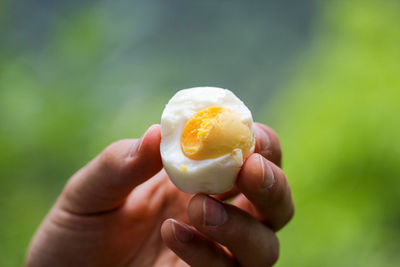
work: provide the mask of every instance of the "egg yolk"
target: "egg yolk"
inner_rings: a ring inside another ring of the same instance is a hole
[[[185,125],[181,138],[181,147],[184,155],[193,160],[205,160],[219,157],[233,152],[234,149],[242,149],[243,158],[245,158],[253,145],[252,133],[250,127],[242,121],[240,115],[220,106],[213,106],[196,113]]]

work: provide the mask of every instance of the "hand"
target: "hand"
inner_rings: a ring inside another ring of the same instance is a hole
[[[266,266],[271,265],[277,260],[279,247],[274,232],[284,226],[293,215],[292,199],[288,183],[279,167],[281,151],[278,139],[272,130],[261,124],[256,124],[256,153],[248,157],[238,177],[236,188],[230,192],[213,198],[200,194],[194,196],[181,192],[172,184],[163,170],[159,151],[160,139],[160,129],[158,125],[150,127],[140,140],[122,140],[112,144],[86,166],[76,173],[68,182],[60,196],[36,233],[28,251],[27,266],[187,266],[186,262],[192,266]],[[220,201],[235,195],[232,204],[225,204]]]

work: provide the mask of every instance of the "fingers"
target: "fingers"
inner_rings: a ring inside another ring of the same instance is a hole
[[[199,232],[185,224],[172,219],[167,219],[163,224],[161,228],[161,234],[164,241],[169,248],[183,260],[191,266],[205,266],[205,262],[208,267],[213,267],[234,266],[234,261],[224,250],[221,246],[201,235]]]
[[[240,172],[238,177],[237,184],[240,190],[246,197],[235,199],[233,203],[239,207],[251,213],[264,222],[274,230],[278,230],[281,228],[290,220],[294,213],[294,207],[290,188],[287,180],[281,169],[270,161],[269,161],[259,154],[254,153],[247,159]],[[254,214],[254,209],[249,205],[248,200],[253,204],[256,210],[256,214]]]
[[[270,266],[277,260],[279,248],[278,240],[273,231],[268,228],[245,212],[234,206],[220,202],[206,195],[199,194],[191,199],[188,210],[190,220],[193,226],[199,231],[205,235],[228,248],[239,262],[241,266]]]
[[[108,211],[119,207],[124,201],[133,188],[154,175],[162,168],[161,158],[159,149],[161,137],[159,125],[152,125],[146,132],[140,140],[124,140],[118,141],[110,145],[99,155],[73,176],[67,184],[58,202],[61,207],[71,212],[87,214]]]
[[[281,158],[282,154],[279,139],[276,133],[272,129],[265,125],[260,123],[255,123],[255,129],[256,141],[255,152],[260,154],[277,165],[277,166],[281,166]]]
[[[240,193],[239,189],[236,184],[232,189],[227,192],[221,194],[215,195],[210,195],[213,197],[219,200],[220,200],[224,201],[234,197]]]
[[[281,149],[279,139],[276,133],[272,129],[265,125],[259,123],[255,123],[255,134],[256,138],[255,153],[259,153],[273,162],[280,167],[281,164]],[[225,193],[218,195],[212,195],[221,200],[225,200],[234,196],[238,195],[240,192],[236,185],[233,189]]]

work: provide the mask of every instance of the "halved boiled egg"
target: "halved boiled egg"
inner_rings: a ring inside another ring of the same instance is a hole
[[[245,104],[229,90],[213,87],[197,87],[178,91],[170,100],[162,113],[161,122],[161,143],[160,150],[164,168],[172,181],[181,190],[190,193],[197,193],[218,194],[228,191],[233,187],[238,173],[244,161],[249,154],[254,152],[255,142],[252,114]]]

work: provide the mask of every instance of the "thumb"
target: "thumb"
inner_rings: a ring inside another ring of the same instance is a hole
[[[128,139],[118,141],[110,145],[99,155],[80,170],[69,180],[60,197],[57,204],[67,211],[80,214],[88,214],[108,211],[117,208],[122,205],[129,194],[136,186],[142,183],[160,171],[162,167],[160,152],[160,143],[161,137],[159,125],[152,125],[140,139]]]

